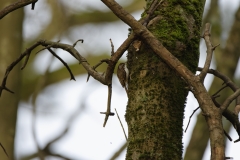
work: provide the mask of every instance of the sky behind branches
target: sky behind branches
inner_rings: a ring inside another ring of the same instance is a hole
[[[98,113],[106,111],[107,97],[107,87],[97,82],[92,77],[88,83],[86,83],[87,75],[76,76],[76,81],[65,80],[59,83],[50,86],[43,90],[37,99],[37,117],[36,126],[38,144],[42,147],[57,135],[67,123],[74,113],[80,113],[72,122],[69,132],[59,141],[52,148],[54,152],[65,154],[79,159],[106,160],[126,141],[119,122],[116,116],[110,117],[105,128],[102,127],[105,116]],[[61,36],[61,42],[70,44],[74,43],[73,39],[84,39],[84,44],[78,44],[77,49],[83,52],[83,54],[98,54],[104,51],[109,52],[110,56],[111,49],[109,39],[112,39],[116,50],[127,37],[128,31],[128,26],[119,21],[110,24],[102,25],[89,24],[74,28],[70,33],[72,38]],[[19,107],[16,142],[16,151],[18,158],[24,155],[31,153],[36,152],[37,148],[33,138],[31,127],[32,123],[32,115],[31,98],[28,102],[22,102]],[[37,36],[48,23],[51,23],[51,13],[50,9],[46,4],[45,0],[37,2],[34,12],[30,6],[25,7],[26,17],[24,23],[24,39],[27,40]],[[127,133],[127,125],[124,118],[127,101],[127,97],[124,90],[119,83],[115,75],[113,79],[112,112],[116,108]],[[62,0],[69,8],[73,8],[73,12],[78,10],[87,11],[85,10],[97,9],[103,11],[107,9],[100,1],[91,0],[85,1],[69,0],[66,4],[66,1]],[[235,12],[239,5],[239,0],[234,0],[228,1],[224,0],[220,0],[221,9],[224,20],[222,23],[225,28],[231,27],[231,18]],[[51,62],[49,54],[43,53],[35,57],[35,67],[39,73],[44,73],[48,65],[39,68],[43,62],[51,63],[51,71],[58,69],[62,64],[56,60]],[[192,111],[199,106],[193,95],[189,93],[186,109],[183,129],[185,129]],[[226,156],[234,157],[235,160],[240,159],[240,155],[238,151],[240,147],[240,143],[235,144],[233,142],[227,145]],[[184,135],[183,141],[185,150],[191,136],[192,130],[196,122],[196,115],[200,112],[198,111],[192,119],[188,131]],[[71,56],[62,51],[56,51],[60,56],[70,64],[77,62]],[[201,57],[199,66],[203,66],[206,52],[205,44],[201,42]],[[205,84],[208,89],[213,77],[208,75]],[[208,146],[205,153],[204,160],[209,159],[210,155],[210,150]],[[237,134],[231,129],[230,135],[234,140],[238,138]],[[134,15],[136,19],[139,19],[141,12],[136,12]],[[125,152],[117,159],[121,160],[125,159]],[[223,40],[227,35],[229,30],[226,29],[223,35]],[[125,1],[119,0],[120,4],[124,5]],[[215,68],[213,60],[211,68]],[[86,34],[86,30],[93,34]],[[126,60],[126,55],[121,59]],[[208,5],[211,0],[207,0]],[[54,160],[52,157],[48,159]],[[96,46],[98,47],[96,52]]]

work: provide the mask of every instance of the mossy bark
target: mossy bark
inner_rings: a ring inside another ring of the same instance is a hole
[[[125,116],[128,124],[128,146],[126,159],[182,159],[182,127],[186,97],[188,93],[187,86],[182,78],[159,58],[142,39],[142,44],[138,52],[131,45],[128,51],[128,67],[130,71],[129,90],[129,99]],[[200,32],[202,13],[204,5],[203,1],[193,1],[185,0],[181,1],[175,0],[165,0],[154,13],[155,17],[149,23],[147,27],[163,44],[169,51],[181,61],[194,73],[198,65]],[[147,8],[151,1],[147,1]]]

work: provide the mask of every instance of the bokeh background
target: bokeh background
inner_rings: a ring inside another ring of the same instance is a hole
[[[15,151],[17,159],[39,159],[37,155],[39,149],[48,148],[50,152],[46,159],[51,160],[65,159],[63,157],[76,160],[105,160],[110,159],[114,154],[119,153],[118,160],[123,160],[125,157],[125,149],[121,150],[126,142],[124,135],[117,116],[110,117],[105,128],[102,127],[104,119],[104,115],[98,113],[106,111],[107,101],[107,87],[98,82],[92,78],[86,83],[87,76],[86,72],[80,64],[68,53],[58,49],[53,50],[69,64],[77,81],[69,81],[70,77],[65,67],[57,59],[52,57],[47,51],[43,51],[35,55],[33,53],[27,66],[21,73],[22,74],[19,78],[21,85],[20,89],[14,91],[19,93],[19,102],[17,116],[17,127],[15,141]],[[129,27],[118,19],[101,1],[91,0],[86,1],[82,0],[41,0],[36,3],[34,10],[31,10],[31,6],[24,7],[23,34],[23,44],[22,51],[38,40],[43,39],[55,41],[61,40],[62,43],[72,44],[79,39],[84,39],[84,43],[78,43],[76,48],[90,63],[93,66],[101,60],[109,57],[111,53],[111,47],[109,39],[111,38],[116,50],[127,37]],[[239,19],[240,13],[239,4],[240,0],[206,0],[206,4],[204,14],[204,23],[209,22],[212,24],[212,40],[214,45],[220,43],[220,47],[216,49],[211,68],[215,68],[227,75],[239,85],[240,75],[240,65],[238,65],[239,56],[240,28]],[[183,138],[185,159],[193,154],[200,159],[208,160],[210,156],[210,151],[208,139],[208,132],[202,115],[199,109],[193,116],[189,127]],[[116,108],[124,127],[127,133],[127,126],[124,118],[127,101],[127,97],[124,90],[120,85],[115,75],[113,79],[112,110]],[[139,19],[145,5],[145,0],[117,0],[121,5],[137,19]],[[193,95],[189,93],[187,102],[183,129],[185,129],[192,111],[199,106]],[[239,143],[234,143],[226,140],[227,146],[226,155],[235,159],[240,159],[240,154],[237,152],[240,147]],[[208,75],[205,84],[212,94],[221,86],[221,81],[215,80],[213,76]],[[238,138],[237,134],[230,126],[229,122],[223,120],[225,130],[226,130],[234,140]],[[199,66],[203,66],[206,53],[205,43],[202,41],[200,47],[200,59]],[[220,94],[222,98],[226,97],[232,92],[224,91]],[[98,72],[104,72],[106,65],[103,65],[98,68]],[[126,52],[121,59],[121,61],[126,61]],[[33,51],[37,52],[40,48]]]

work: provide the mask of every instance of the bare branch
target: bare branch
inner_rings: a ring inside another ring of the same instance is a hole
[[[62,43],[48,41],[44,40],[41,40],[39,41],[41,45],[46,46],[44,47],[51,45],[53,49],[54,48],[60,48],[68,52],[79,61],[87,71],[92,77],[100,82],[105,85],[107,85],[107,84],[104,77],[93,69],[92,68],[84,57],[82,57],[76,49],[71,45],[66,44]]]
[[[2,144],[0,142],[0,146],[3,150],[7,157],[9,157],[6,150]]]
[[[215,76],[223,80],[225,84],[226,84],[234,91],[238,89],[238,86],[233,83],[230,78],[229,78],[217,70],[212,69],[208,69],[207,73],[213,74]],[[202,71],[203,69],[204,68],[198,67],[198,71]]]
[[[3,77],[2,83],[0,87],[0,98],[3,90],[4,90],[8,91],[12,93],[14,93],[14,92],[7,88],[6,85],[7,79],[10,72],[25,56],[27,56],[23,66],[22,68],[24,68],[26,65],[32,50],[41,44],[38,42],[35,43],[35,44],[30,47],[31,48],[26,49],[26,51],[20,55],[20,57],[13,62],[7,67],[4,78]]]
[[[212,95],[212,97],[216,97],[221,96],[217,94],[219,93],[224,89],[229,86],[227,85],[225,85],[221,87],[217,92]]]
[[[202,71],[199,75],[201,81],[204,82],[204,80],[207,74],[207,72],[210,66],[212,59],[213,52],[218,45],[214,47],[212,45],[210,39],[210,23],[206,23],[205,27],[205,31],[204,32],[203,37],[205,41],[207,49],[207,55],[203,70]]]
[[[223,80],[226,85],[228,86],[235,92],[240,88],[229,79],[231,78],[229,78],[220,72],[216,70],[210,69],[206,72],[212,74],[217,77]],[[235,114],[239,114],[238,113],[240,109],[240,95],[236,97],[236,103],[235,110]],[[203,69],[199,67],[198,70],[202,71],[201,70]]]
[[[189,86],[193,87],[193,93],[198,101],[201,108],[204,113],[208,113],[210,118],[207,118],[207,123],[209,127],[211,126],[210,132],[211,148],[212,156],[217,159],[224,159],[224,153],[223,132],[222,121],[219,117],[221,116],[222,112],[217,108],[215,106],[211,98],[203,84],[199,76],[196,76],[184,65],[164,47],[160,41],[144,26],[139,22],[131,15],[122,8],[118,3],[113,0],[100,0],[112,10],[114,14],[131,27],[134,33],[143,39],[160,58],[170,67],[174,70],[182,77],[185,79]],[[221,140],[218,139],[221,138]]]
[[[108,119],[110,115],[111,116],[114,116],[114,114],[115,113],[111,112],[111,103],[112,89],[112,85],[110,85],[112,84],[108,85],[108,96],[107,107],[107,111],[105,112],[100,112],[101,114],[105,114],[105,118],[104,122],[103,127],[105,127]]]
[[[18,1],[6,7],[0,11],[0,19],[1,19],[9,13],[20,8],[30,4],[32,4],[30,3],[34,4],[39,0],[18,0]]]
[[[225,100],[223,104],[222,104],[220,108],[223,110],[224,110],[229,106],[231,102],[237,98],[240,94],[240,89],[239,89],[234,92],[236,93],[234,93]]]
[[[104,59],[99,62],[99,63],[92,67],[96,72],[97,67],[99,67],[102,63],[107,62],[105,63],[109,64],[109,59]],[[87,81],[85,82],[88,82],[91,75],[88,73]]]
[[[51,54],[62,62],[69,72],[71,77],[70,80],[75,80],[76,82],[76,80],[72,72],[67,63],[60,58],[53,50],[49,48],[50,49],[48,49],[50,53],[53,53]]]
[[[232,139],[226,131],[224,129],[224,133],[227,138],[231,141],[232,141]]]
[[[190,123],[191,119],[194,114],[200,107],[198,107],[194,110],[193,111],[193,112],[189,118],[189,120],[187,126],[185,130],[185,134],[187,130]]]
[[[228,109],[225,109],[222,114],[230,123],[231,121],[231,123],[235,129],[239,136],[240,138],[240,125],[238,117],[239,116]],[[220,108],[220,104],[217,102],[215,98],[217,97],[212,97],[212,99],[216,107]],[[238,140],[235,141],[235,142],[236,143]]]
[[[34,49],[40,45],[44,46],[45,47],[44,49],[56,48],[60,48],[68,52],[75,58],[79,61],[91,76],[100,82],[105,85],[106,85],[110,84],[106,82],[105,77],[94,70],[89,64],[85,58],[81,56],[77,50],[71,45],[66,44],[57,42],[46,41],[44,40],[40,40],[34,44],[29,48],[25,50],[25,52],[21,54],[19,58],[18,58],[11,64],[7,67],[4,78],[0,87],[0,97],[3,90],[10,91],[8,92],[14,93],[14,92],[7,88],[6,85],[7,79],[10,72],[15,66],[16,65],[26,56],[25,62],[24,63],[21,69],[23,69],[26,65],[33,49]],[[62,61],[60,57],[56,56],[56,54],[50,51],[53,55],[59,59],[67,68],[70,73],[71,77],[71,79],[75,79],[69,68],[65,62]],[[81,41],[83,40],[78,40]]]
[[[75,47],[78,42],[84,43],[83,42],[85,41],[82,39],[77,40],[72,46]]]
[[[132,28],[135,34],[143,38],[156,54],[160,56],[169,66],[177,71],[186,81],[192,85],[193,81],[198,81],[198,78],[185,66],[174,56],[164,47],[160,41],[159,42],[155,36],[149,31],[148,31],[146,27],[144,26],[139,22],[130,14],[123,9],[118,3],[113,0],[100,0],[113,11],[113,13]]]

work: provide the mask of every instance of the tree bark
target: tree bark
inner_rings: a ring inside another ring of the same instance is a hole
[[[156,55],[147,44],[143,40],[139,52],[131,45],[128,51],[128,66],[130,73],[129,88],[128,92],[129,98],[126,114],[126,120],[128,124],[128,146],[126,159],[182,159],[182,129],[185,103],[188,92],[186,84],[183,79]],[[194,73],[198,65],[199,51],[198,52],[202,13],[204,5],[203,1],[197,1],[191,2],[187,0],[181,1],[169,0],[165,0],[158,8],[155,12],[155,17],[149,23],[147,27],[162,43],[167,49]],[[152,1],[147,1],[147,9]]]
[[[0,154],[1,160],[5,160],[14,159],[14,139],[15,137],[17,113],[19,97],[20,79],[20,66],[15,67],[9,76],[7,84],[7,87],[15,92],[15,95],[8,92],[4,91],[0,99],[0,142],[3,146],[8,154],[9,158],[5,155],[3,148],[0,148]],[[23,9],[19,9],[6,16],[0,20],[0,36],[1,34],[0,43],[0,76],[2,80],[8,65],[9,65],[20,55],[22,47],[22,29],[23,13]],[[1,0],[0,9],[4,8],[6,6],[16,1],[12,0]]]

